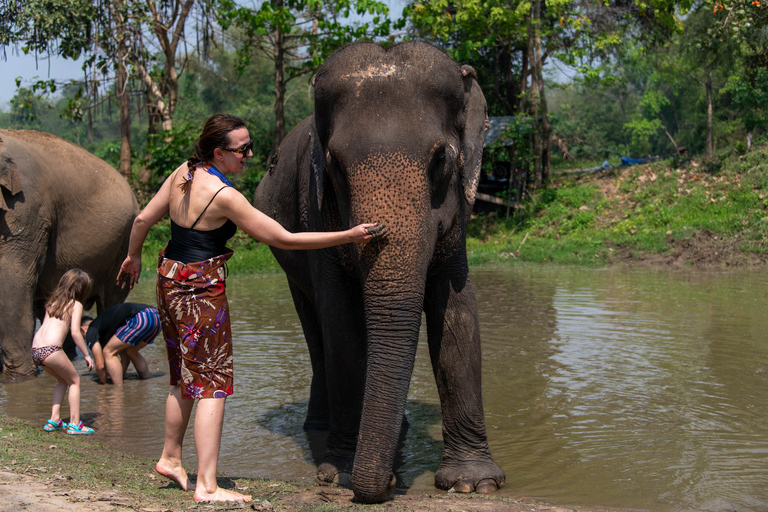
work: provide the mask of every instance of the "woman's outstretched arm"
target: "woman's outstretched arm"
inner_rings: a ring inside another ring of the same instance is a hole
[[[249,203],[242,194],[232,188],[222,192],[223,197],[220,206],[222,214],[231,220],[248,235],[273,247],[290,250],[307,249],[319,249],[349,243],[359,243],[366,244],[371,241],[375,236],[369,231],[379,225],[375,223],[364,223],[343,231],[321,232],[305,232],[291,233],[284,228],[276,221],[263,213]],[[386,235],[386,228],[377,231],[377,237]]]

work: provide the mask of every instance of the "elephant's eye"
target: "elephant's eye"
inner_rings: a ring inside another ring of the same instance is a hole
[[[446,164],[447,158],[446,151],[442,149],[434,153],[429,169],[429,176],[431,188],[433,208],[437,208],[442,203],[445,196],[450,179],[450,173]]]
[[[433,188],[438,187],[445,178],[446,156],[445,150],[441,149],[433,155],[429,170],[429,178]]]

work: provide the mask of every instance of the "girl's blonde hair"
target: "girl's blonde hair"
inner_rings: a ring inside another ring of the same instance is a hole
[[[85,271],[78,269],[71,269],[62,276],[56,288],[47,301],[45,308],[47,314],[51,317],[68,322],[71,317],[71,306],[74,301],[84,303],[90,293],[92,283],[90,277]]]

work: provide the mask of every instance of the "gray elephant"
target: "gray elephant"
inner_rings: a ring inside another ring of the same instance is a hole
[[[86,309],[95,302],[99,311],[124,300],[129,290],[117,286],[115,282],[119,267],[126,252],[132,222],[139,210],[135,197],[127,181],[110,165],[76,145],[49,134],[35,131],[0,130],[0,267],[2,274],[0,281],[0,353],[3,367],[3,380],[15,380],[35,376],[35,370],[30,351],[36,318],[43,319],[45,301],[65,271],[71,268],[79,268],[87,272],[93,280],[93,288]]]
[[[286,274],[309,348],[313,371],[309,408],[305,428],[329,428],[326,458],[317,470],[320,480],[343,481],[350,476],[357,500],[368,503],[387,500],[394,488],[393,466],[417,347],[422,311],[426,314],[429,348],[443,413],[444,454],[434,482],[438,488],[467,492],[491,492],[504,486],[505,474],[493,461],[488,447],[481,394],[481,353],[476,301],[467,268],[465,234],[479,179],[483,139],[487,126],[486,102],[470,66],[460,67],[441,51],[426,43],[405,43],[386,49],[369,42],[346,47],[329,58],[314,77],[315,113],[294,129],[281,144],[255,194],[255,206],[292,231],[326,231],[344,229],[362,222],[378,221],[389,228],[388,236],[363,246],[350,244],[320,251],[273,251]]]

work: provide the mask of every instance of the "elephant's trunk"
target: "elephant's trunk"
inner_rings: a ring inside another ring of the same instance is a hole
[[[356,498],[363,503],[374,503],[386,501],[394,490],[395,480],[392,471],[415,358],[423,305],[423,289],[406,292],[399,289],[376,297],[366,296],[366,322],[368,326],[368,343],[365,391],[360,428],[352,477]]]
[[[356,499],[365,503],[381,502],[387,500],[394,487],[393,466],[414,363],[423,308],[427,270],[433,254],[436,236],[430,203],[430,185],[426,178],[427,162],[400,152],[396,158],[384,153],[349,169],[347,173],[350,189],[365,192],[353,195],[350,207],[350,226],[368,220],[380,221],[390,229],[384,242],[375,241],[359,249],[358,260],[363,281],[363,291],[367,344],[366,378],[361,420],[352,476]],[[388,180],[393,176],[400,176],[402,180]],[[365,201],[355,201],[354,197],[365,197]],[[371,183],[381,185],[372,188]]]

